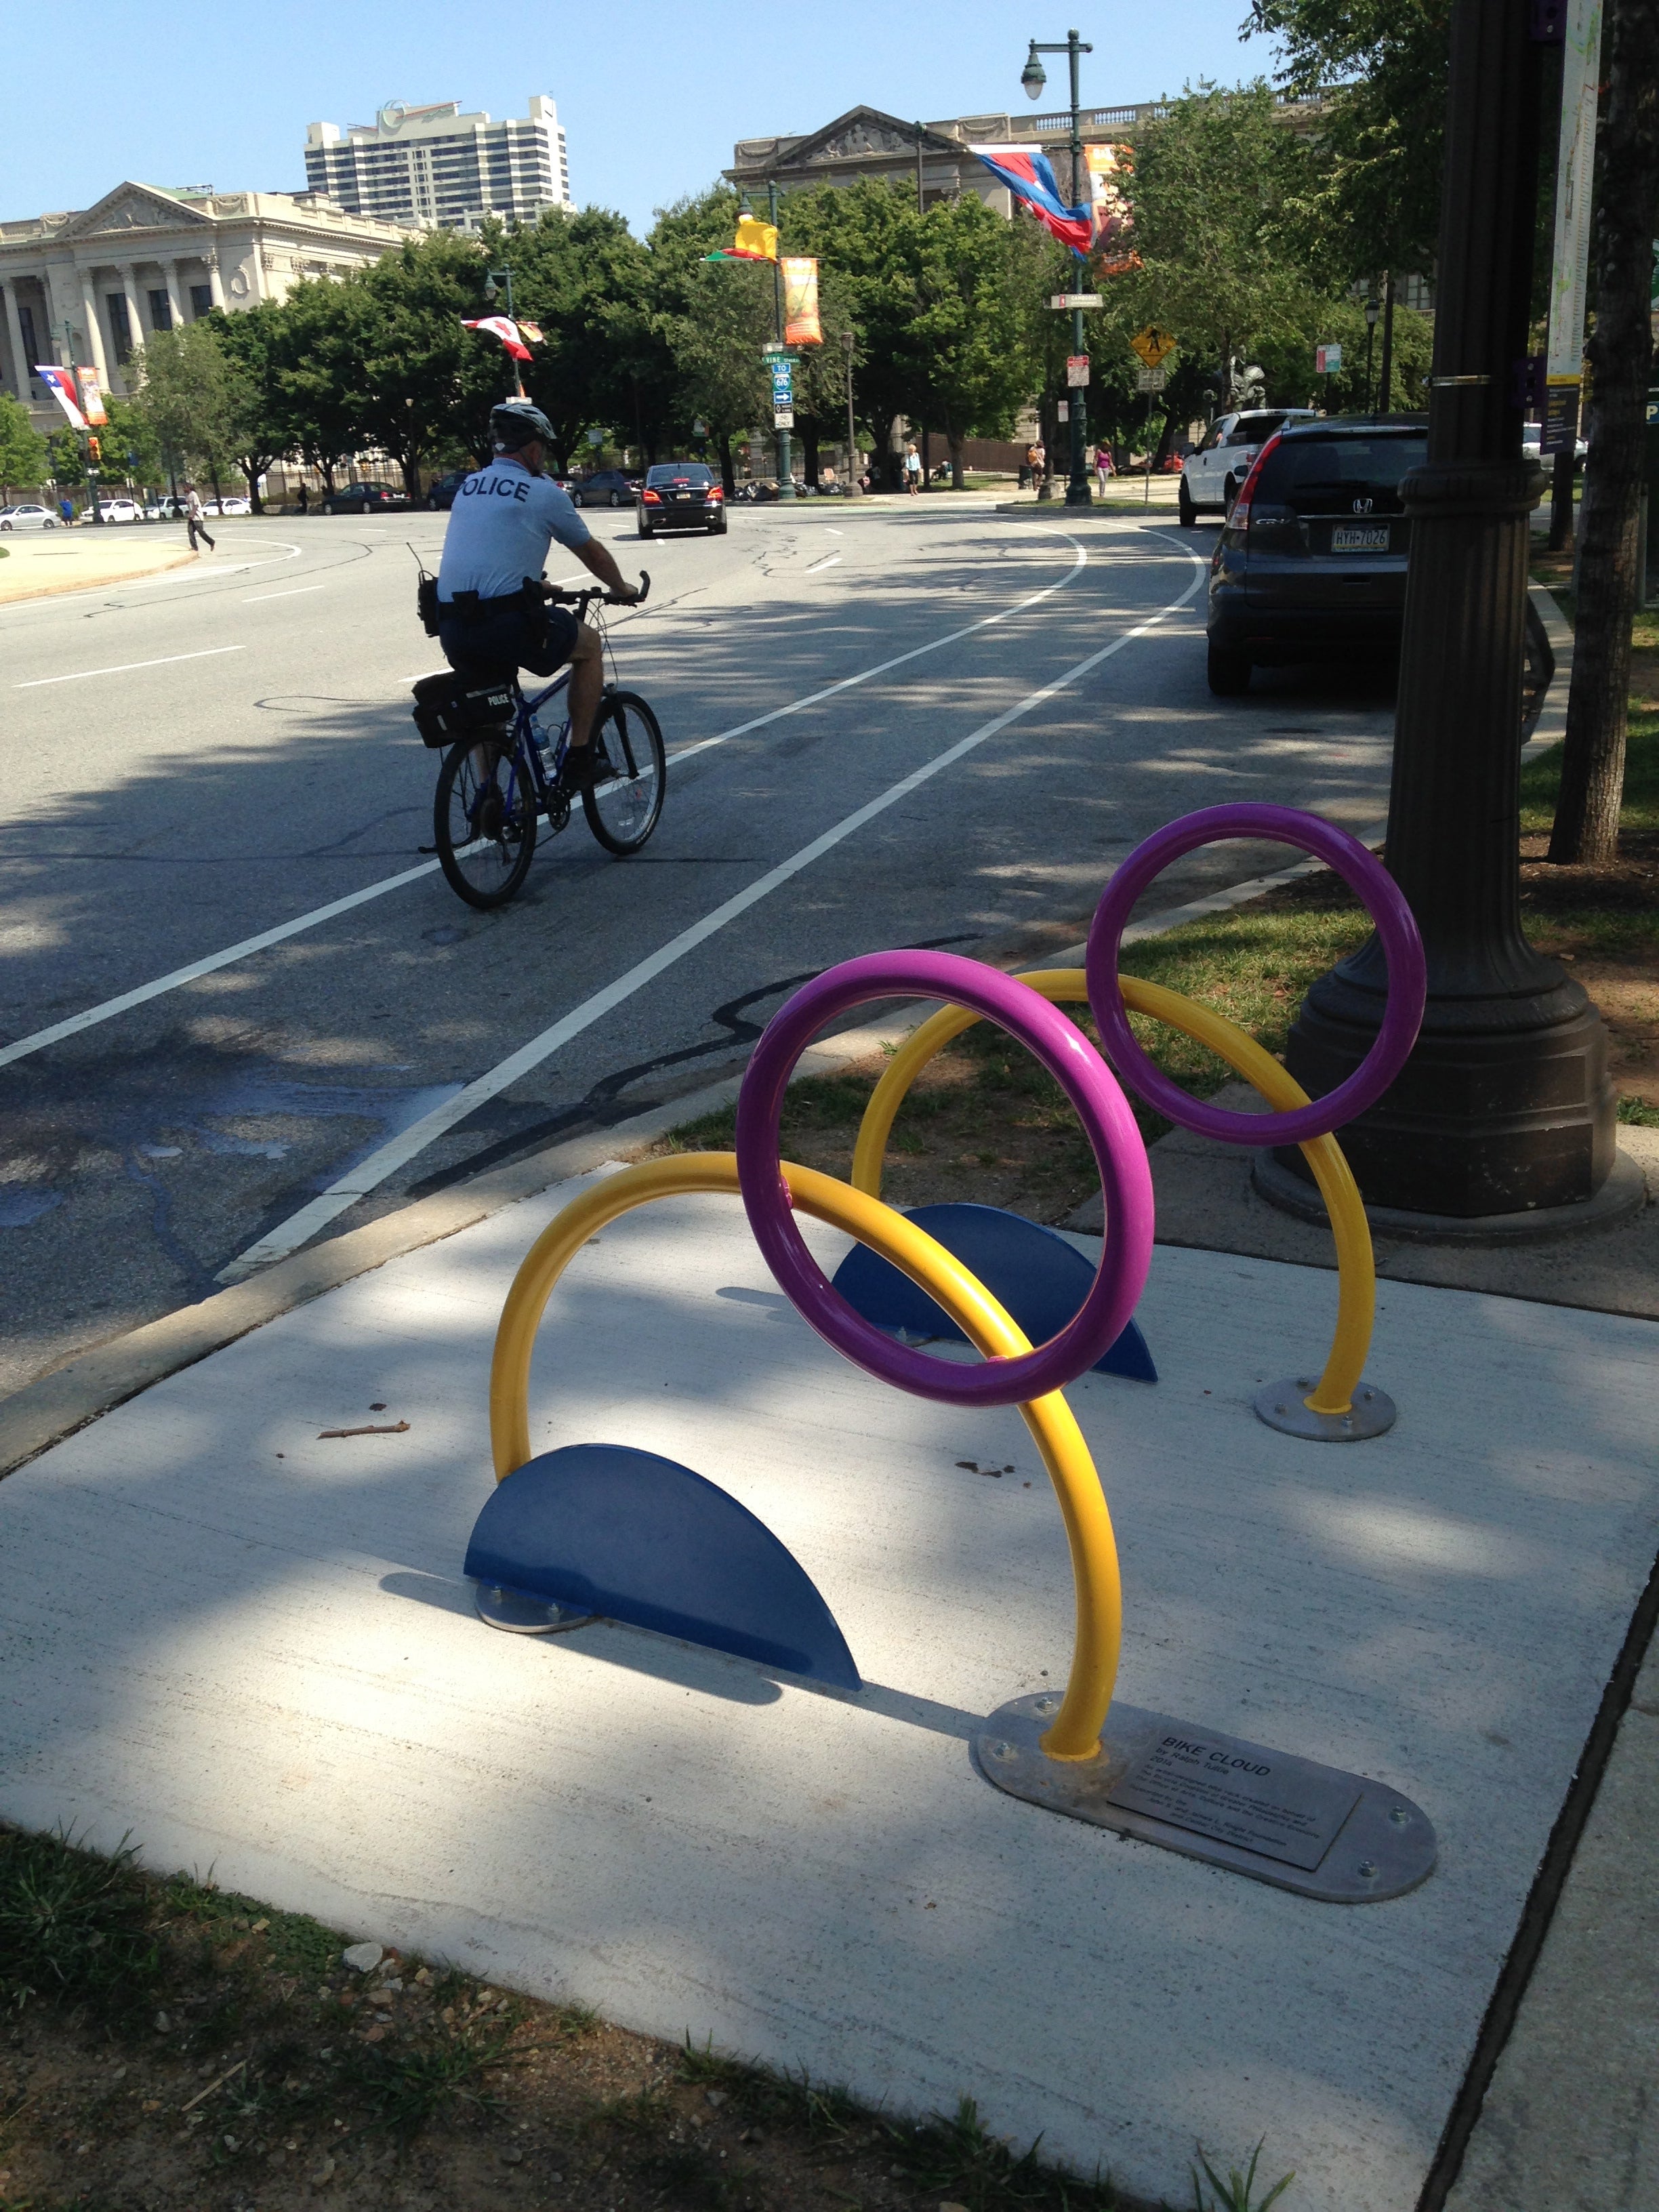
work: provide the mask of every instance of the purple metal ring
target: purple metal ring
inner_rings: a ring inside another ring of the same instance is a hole
[[[795,994],[774,1017],[757,1045],[742,1084],[737,1115],[736,1152],[743,1200],[755,1237],[775,1277],[798,1310],[825,1340],[867,1371],[913,1394],[953,1405],[996,1406],[1025,1402],[1062,1387],[1093,1365],[1121,1334],[1139,1300],[1149,1266],[1153,1230],[1152,1192],[1146,1149],[1128,1104],[1109,1069],[1070,1018],[1016,979],[958,955],[897,950],[852,960],[827,971]],[[796,1226],[780,1165],[779,1117],[786,1088],[801,1051],[836,1013],[873,999],[930,997],[969,1007],[1019,1039],[1063,1088],[1083,1122],[1101,1174],[1108,1222],[1100,1267],[1078,1315],[1057,1336],[1028,1354],[962,1366],[897,1344],[857,1316],[815,1263]]]
[[[1204,809],[1181,818],[1141,842],[1114,874],[1096,912],[1085,955],[1089,998],[1108,1056],[1138,1095],[1182,1127],[1219,1141],[1257,1146],[1301,1143],[1338,1128],[1371,1106],[1400,1073],[1416,1041],[1426,1000],[1426,968],[1420,935],[1406,898],[1379,861],[1349,833],[1304,811],[1257,802]],[[1380,1033],[1359,1067],[1337,1089],[1306,1106],[1287,1112],[1249,1115],[1196,1102],[1156,1068],[1133,1035],[1119,982],[1118,961],[1123,929],[1141,892],[1170,862],[1206,843],[1237,838],[1287,843],[1322,860],[1335,871],[1368,908],[1386,956],[1389,987]]]

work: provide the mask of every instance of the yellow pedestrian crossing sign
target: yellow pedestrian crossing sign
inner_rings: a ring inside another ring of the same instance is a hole
[[[1129,343],[1148,368],[1157,368],[1176,347],[1176,336],[1154,324],[1149,324],[1132,337]]]

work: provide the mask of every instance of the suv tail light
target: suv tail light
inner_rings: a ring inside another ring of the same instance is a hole
[[[641,493],[642,502],[659,505],[662,503],[660,495],[654,490],[647,489]]]
[[[1282,432],[1275,432],[1258,453],[1241,489],[1231,514],[1225,526],[1244,532],[1249,528],[1251,503],[1264,464],[1282,435]]]

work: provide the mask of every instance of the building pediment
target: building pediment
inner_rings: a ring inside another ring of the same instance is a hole
[[[788,154],[786,165],[791,168],[823,165],[842,160],[898,155],[914,156],[917,144],[918,125],[861,105],[801,140]],[[923,148],[936,153],[959,153],[957,142],[921,126]]]
[[[198,209],[150,187],[128,181],[118,186],[90,209],[73,216],[56,234],[61,242],[82,241],[106,236],[120,237],[156,231],[174,231],[187,227],[212,228],[210,218]]]

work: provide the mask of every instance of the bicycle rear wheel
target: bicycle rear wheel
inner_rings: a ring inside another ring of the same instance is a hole
[[[442,871],[453,889],[470,905],[486,910],[507,902],[521,887],[533,857],[537,829],[536,798],[519,768],[511,732],[459,739],[444,760],[434,796],[434,841]]]
[[[665,761],[660,730],[653,710],[637,694],[615,690],[605,696],[595,721],[592,743],[600,748],[610,774],[583,792],[583,806],[591,831],[604,848],[620,856],[636,851],[649,839],[659,818],[665,789]]]

